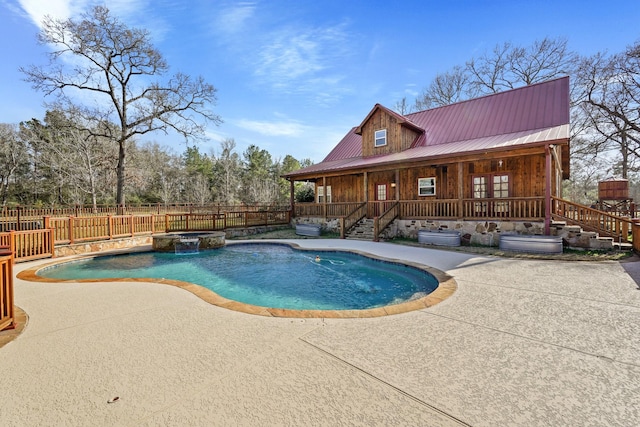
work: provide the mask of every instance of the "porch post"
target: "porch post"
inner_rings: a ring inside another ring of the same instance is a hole
[[[399,201],[400,190],[399,179],[399,169],[396,169],[395,172],[395,179],[394,177],[395,183],[395,201]]]
[[[367,217],[369,217],[368,190],[368,174],[365,170],[364,175],[363,183],[364,185],[364,201],[366,204],[367,213]]]
[[[364,187],[364,202],[368,202],[368,174],[365,170],[364,175],[363,183]]]
[[[294,181],[291,177],[290,182],[290,204],[291,214],[291,218],[295,218],[295,206],[294,187]]]
[[[550,235],[551,209],[551,199],[552,171],[551,150],[549,145],[545,145],[545,235]]]
[[[323,217],[326,221],[327,215],[327,193],[326,180],[326,176],[323,176]]]
[[[457,163],[458,175],[458,183],[457,187],[458,196],[457,194],[458,204],[458,218],[461,219],[464,217],[463,210],[464,206],[463,202],[464,194],[464,185],[463,181],[464,177],[463,170],[463,165],[462,161]]]

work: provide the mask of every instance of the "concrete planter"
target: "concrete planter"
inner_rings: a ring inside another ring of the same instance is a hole
[[[296,233],[297,235],[308,236],[320,236],[321,234],[321,227],[320,225],[310,224],[297,224],[296,227]]]
[[[418,242],[422,244],[426,244],[446,246],[460,246],[461,239],[461,235],[459,231],[445,230],[418,230]]]
[[[563,252],[562,237],[558,236],[534,235],[526,235],[504,234],[500,236],[500,241],[499,246],[500,250],[511,251],[524,252],[539,253],[558,254]]]

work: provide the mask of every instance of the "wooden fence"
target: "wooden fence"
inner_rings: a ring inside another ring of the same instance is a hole
[[[43,217],[49,217],[53,218],[60,217],[93,217],[143,215],[186,214],[220,214],[232,212],[278,212],[290,210],[288,206],[265,205],[233,205],[213,204],[205,205],[183,204],[140,204],[121,207],[113,205],[99,205],[95,207],[88,205],[80,205],[68,207],[31,207],[27,206],[9,207],[3,206],[0,212],[0,232],[13,230],[17,231],[44,228]]]
[[[13,261],[13,256],[8,247],[0,247],[0,331],[6,329],[15,327],[13,283],[13,273],[12,269]]]
[[[45,217],[40,220],[41,228],[30,230],[0,232],[0,246],[4,245],[13,252],[15,261],[26,261],[54,256],[55,246],[71,244],[169,232],[211,231],[258,226],[290,224],[290,211],[241,211],[221,213],[192,213],[132,215],[118,215],[75,217]]]

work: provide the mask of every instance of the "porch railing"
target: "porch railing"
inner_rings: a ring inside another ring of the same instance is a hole
[[[380,216],[397,202],[399,211],[398,216],[404,219],[457,219],[461,220],[476,219],[502,219],[535,220],[545,219],[544,197],[531,197],[529,198],[472,199],[405,200],[397,201],[383,201],[367,202],[367,215],[372,218]],[[342,203],[330,204],[307,203],[295,205],[295,216],[326,217],[341,217],[349,215],[359,203]]]
[[[525,220],[544,219],[545,215],[544,202],[544,197],[532,197],[528,198],[521,198],[469,199],[464,199],[462,202],[463,208],[462,215],[464,219],[512,219]]]
[[[399,217],[404,218],[418,219],[421,218],[447,218],[454,219],[459,217],[459,210],[460,202],[456,199],[441,199],[439,200],[405,201],[401,201],[399,205],[400,210]]]
[[[552,196],[552,215],[554,219],[559,219],[565,221],[569,224],[580,225],[584,230],[597,232],[599,235],[611,237],[620,242],[628,242],[633,225],[633,221],[629,218],[601,211],[582,205],[558,198]],[[633,239],[634,245],[638,245],[640,250],[640,243]]]
[[[295,216],[310,217],[338,218],[347,216],[359,207],[363,202],[349,202],[345,203],[295,203]]]

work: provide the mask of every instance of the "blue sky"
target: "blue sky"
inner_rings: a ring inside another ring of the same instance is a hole
[[[569,47],[581,55],[590,55],[599,51],[620,52],[640,38],[637,21],[640,11],[640,0],[527,1],[458,1],[298,0],[217,1],[213,0],[117,0],[102,2],[91,0],[0,0],[0,122],[14,123],[44,116],[43,95],[34,91],[19,72],[17,67],[46,63],[45,48],[35,43],[38,26],[45,14],[62,18],[75,17],[95,4],[104,4],[127,25],[148,28],[156,46],[168,61],[171,71],[203,76],[218,89],[218,103],[213,109],[225,122],[208,130],[209,140],[198,145],[203,152],[218,152],[221,139],[233,138],[240,154],[252,143],[268,151],[275,160],[289,154],[319,162],[352,127],[358,125],[377,102],[391,108],[404,96],[411,101],[436,75],[477,56],[503,42],[526,45],[545,37],[568,39]],[[181,154],[186,146],[180,136],[146,135],[142,141],[156,141]]]

